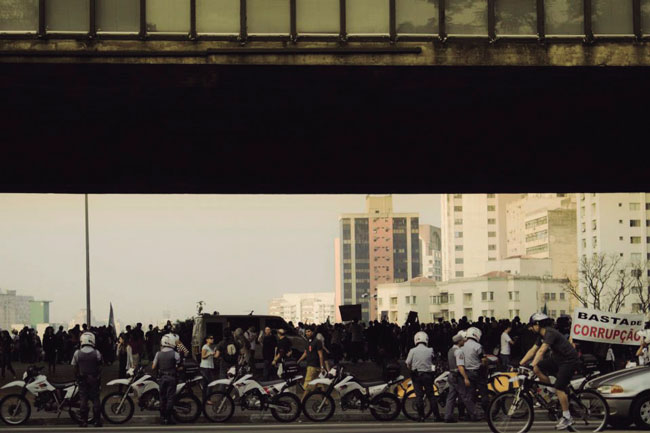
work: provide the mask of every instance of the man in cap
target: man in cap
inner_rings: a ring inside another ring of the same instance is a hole
[[[86,332],[81,335],[80,340],[81,348],[74,353],[71,363],[74,367],[75,376],[78,378],[80,403],[80,427],[87,427],[88,423],[88,412],[89,414],[88,399],[92,400],[93,406],[93,414],[96,427],[102,427],[101,412],[101,406],[99,397],[100,393],[101,372],[102,358],[101,353],[95,349],[95,335],[89,332]]]

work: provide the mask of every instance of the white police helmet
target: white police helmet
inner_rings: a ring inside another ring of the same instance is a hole
[[[414,342],[416,346],[420,343],[428,344],[428,340],[429,340],[428,336],[425,331],[421,331],[416,333],[414,337]]]
[[[81,347],[86,346],[90,346],[95,347],[95,335],[89,332],[85,332],[81,335],[80,339],[80,343]]]
[[[172,334],[165,334],[161,339],[161,347],[165,347],[174,348],[176,347],[176,337]]]
[[[466,334],[466,338],[469,339],[473,339],[477,342],[479,342],[481,338],[482,334],[481,330],[475,327],[471,327],[467,329]]]

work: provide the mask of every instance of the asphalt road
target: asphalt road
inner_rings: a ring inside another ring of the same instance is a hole
[[[331,430],[337,433],[363,433],[367,432],[378,433],[424,433],[439,432],[452,433],[456,432],[479,433],[490,432],[485,423],[458,423],[452,424],[425,422],[419,423],[405,421],[385,423],[369,421],[367,422],[333,422],[321,423],[299,422],[288,424],[268,424],[264,423],[248,424],[226,424],[222,425],[208,424],[196,424],[171,426],[149,425],[108,426],[101,428],[87,428],[82,431],[111,432],[173,432],[177,433],[186,432],[219,432],[252,433],[266,432],[301,433]],[[18,432],[22,433],[37,432],[65,432],[76,431],[77,428],[70,426],[44,426],[5,427],[0,428],[1,432]],[[554,423],[547,421],[535,422],[531,432],[555,432]],[[606,430],[613,433],[620,432],[620,430]]]

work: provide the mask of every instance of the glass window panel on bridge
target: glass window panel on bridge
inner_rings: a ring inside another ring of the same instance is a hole
[[[296,0],[296,9],[297,33],[332,34],[338,34],[340,31],[340,0]]]
[[[605,34],[609,35],[624,34],[630,35],[634,34],[633,25],[633,17],[632,0],[592,0],[592,28],[594,34]]]
[[[388,35],[390,18],[389,15],[389,0],[346,0],[346,29],[348,34],[381,34]]]
[[[196,17],[197,33],[220,34],[239,34],[240,30],[240,0],[196,0],[197,15]]]
[[[118,32],[135,33],[139,32],[140,26],[140,6],[139,2],[132,0],[97,0],[96,5],[97,32]]]
[[[38,0],[0,0],[0,32],[10,31],[35,32],[38,30],[38,19],[39,15],[38,8]]]
[[[88,0],[48,0],[45,8],[46,18],[46,30],[53,32],[89,32],[89,4]]]
[[[546,35],[584,35],[584,17],[583,2],[580,0],[545,0],[545,31]]]
[[[642,32],[647,35],[650,35],[650,0],[641,0],[641,24]]]
[[[146,9],[147,32],[154,33],[189,33],[190,27],[190,7],[189,0],[146,0]]]
[[[402,34],[439,34],[439,23],[438,0],[396,0],[396,19],[397,33]]]
[[[247,30],[249,34],[279,34],[288,35],[290,32],[290,4],[289,0],[247,0]]]
[[[479,35],[483,36],[488,34],[488,15],[487,0],[447,0],[446,5],[446,30],[449,35]]]
[[[496,33],[499,35],[537,35],[537,11],[536,0],[498,0],[495,5],[496,25]]]

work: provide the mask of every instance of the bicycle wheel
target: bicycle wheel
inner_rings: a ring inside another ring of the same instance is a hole
[[[405,394],[402,400],[402,411],[405,416],[409,419],[415,421],[419,420],[419,416],[416,405],[417,399],[415,395],[415,391],[411,390]],[[429,417],[432,412],[432,408],[428,399],[425,396],[424,401],[424,413],[425,419]]]
[[[294,422],[300,415],[301,409],[300,400],[293,394],[285,392],[278,395],[273,399],[272,404],[282,407],[280,408],[272,408],[271,411],[272,416],[277,420],[281,422]]]
[[[370,405],[370,411],[374,418],[380,421],[393,421],[399,414],[401,405],[399,399],[394,395],[386,392],[378,395],[371,400]]]
[[[207,419],[213,422],[225,422],[229,420],[234,413],[235,407],[233,399],[227,394],[221,391],[215,391],[208,395],[204,404],[203,411]]]
[[[605,429],[608,423],[609,409],[607,402],[600,394],[594,391],[585,390],[571,396],[569,403],[569,409],[574,420],[573,428],[577,431],[584,431],[599,432]]]
[[[309,393],[302,402],[303,408],[303,412],[307,418],[311,420],[311,421],[320,422],[328,420],[335,412],[335,403],[331,396],[322,391],[317,390]]]
[[[104,417],[109,423],[116,424],[122,424],[130,420],[134,412],[134,401],[127,395],[124,399],[124,394],[120,392],[115,392],[107,395],[102,402],[102,412]]]
[[[201,413],[201,403],[197,397],[192,394],[187,393],[176,396],[176,398],[173,407],[172,414],[175,420],[180,423],[191,423],[197,420]]]
[[[531,427],[534,420],[534,411],[532,403],[528,397],[519,392],[509,391],[498,395],[491,401],[487,416],[487,420],[491,431],[495,433],[526,433]]]
[[[0,400],[0,417],[6,424],[13,425],[20,425],[26,422],[29,418],[31,414],[31,407],[26,398],[18,394],[9,394]]]

